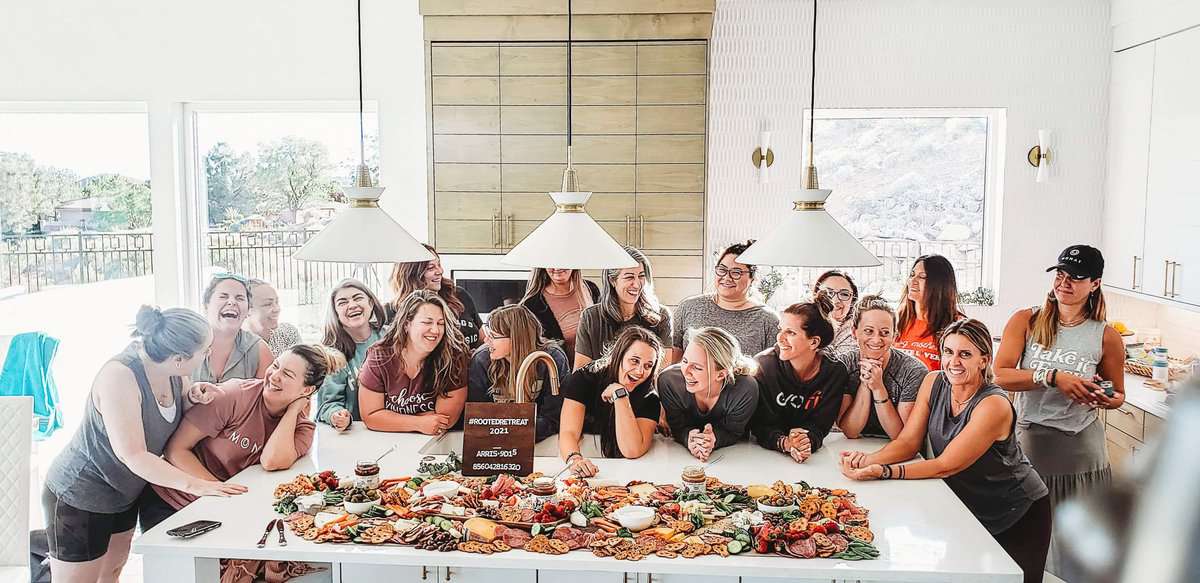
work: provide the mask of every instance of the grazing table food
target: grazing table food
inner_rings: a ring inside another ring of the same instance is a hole
[[[274,488],[274,507],[298,536],[315,543],[351,543],[369,545],[403,545],[429,551],[489,554],[519,550],[556,556],[578,550],[619,560],[638,561],[652,555],[668,559],[714,555],[723,557],[748,553],[810,559],[871,560],[879,557],[866,509],[859,505],[853,492],[778,481],[770,485],[732,485],[688,469],[679,485],[632,481],[623,485],[573,478],[556,481],[539,473],[523,476],[465,477],[456,456],[441,462],[425,459],[414,476],[380,479],[377,466],[353,479],[341,479],[331,470],[315,475],[302,474]]]

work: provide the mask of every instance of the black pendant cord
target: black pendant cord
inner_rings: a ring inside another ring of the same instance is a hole
[[[363,81],[362,46],[362,29],[361,8],[362,0],[357,0],[357,46],[358,68],[358,90],[359,112],[360,138],[360,163],[365,165],[365,133],[364,114]]]
[[[816,43],[817,21],[817,8],[818,0],[813,0],[812,44],[811,61],[810,100],[810,114],[809,143],[813,143],[813,127],[815,124],[815,82],[816,60]],[[810,166],[813,162],[810,159]]]
[[[572,20],[572,0],[568,0],[568,24],[567,59],[567,145],[569,149],[573,145],[572,110],[573,106],[572,91],[572,31],[573,27]]]

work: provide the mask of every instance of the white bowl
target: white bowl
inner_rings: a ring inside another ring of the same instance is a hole
[[[368,511],[375,505],[381,504],[381,499],[377,499],[369,502],[356,502],[344,501],[343,504],[346,512],[353,514],[360,515]]]
[[[421,490],[422,494],[425,498],[430,498],[436,496],[440,496],[447,499],[452,498],[459,490],[460,486],[457,482],[445,480],[446,481],[438,481],[430,482],[424,485]]]
[[[765,504],[761,502],[756,502],[758,510],[766,514],[780,514],[799,509],[796,504],[784,506],[774,506]]]
[[[654,522],[655,514],[655,509],[644,506],[626,506],[616,510],[612,514],[612,518],[616,520],[621,526],[632,531],[640,531],[646,529]]]

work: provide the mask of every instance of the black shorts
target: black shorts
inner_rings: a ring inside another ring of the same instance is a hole
[[[65,562],[86,562],[101,558],[107,553],[111,535],[131,531],[137,525],[138,513],[136,504],[123,512],[112,514],[92,512],[75,508],[62,501],[49,488],[43,488],[42,500],[46,523],[46,529],[50,557]]]
[[[140,526],[140,532],[144,533],[152,529],[178,511],[161,498],[151,484],[147,484],[137,503]]]

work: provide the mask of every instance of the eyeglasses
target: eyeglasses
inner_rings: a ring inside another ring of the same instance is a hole
[[[853,294],[851,290],[837,289],[826,287],[818,288],[820,293],[827,295],[842,301],[851,301],[853,298]]]
[[[718,278],[723,277],[729,277],[732,281],[737,281],[747,274],[752,274],[754,270],[744,270],[740,268],[729,269],[723,265],[718,264],[715,268],[714,272]]]

